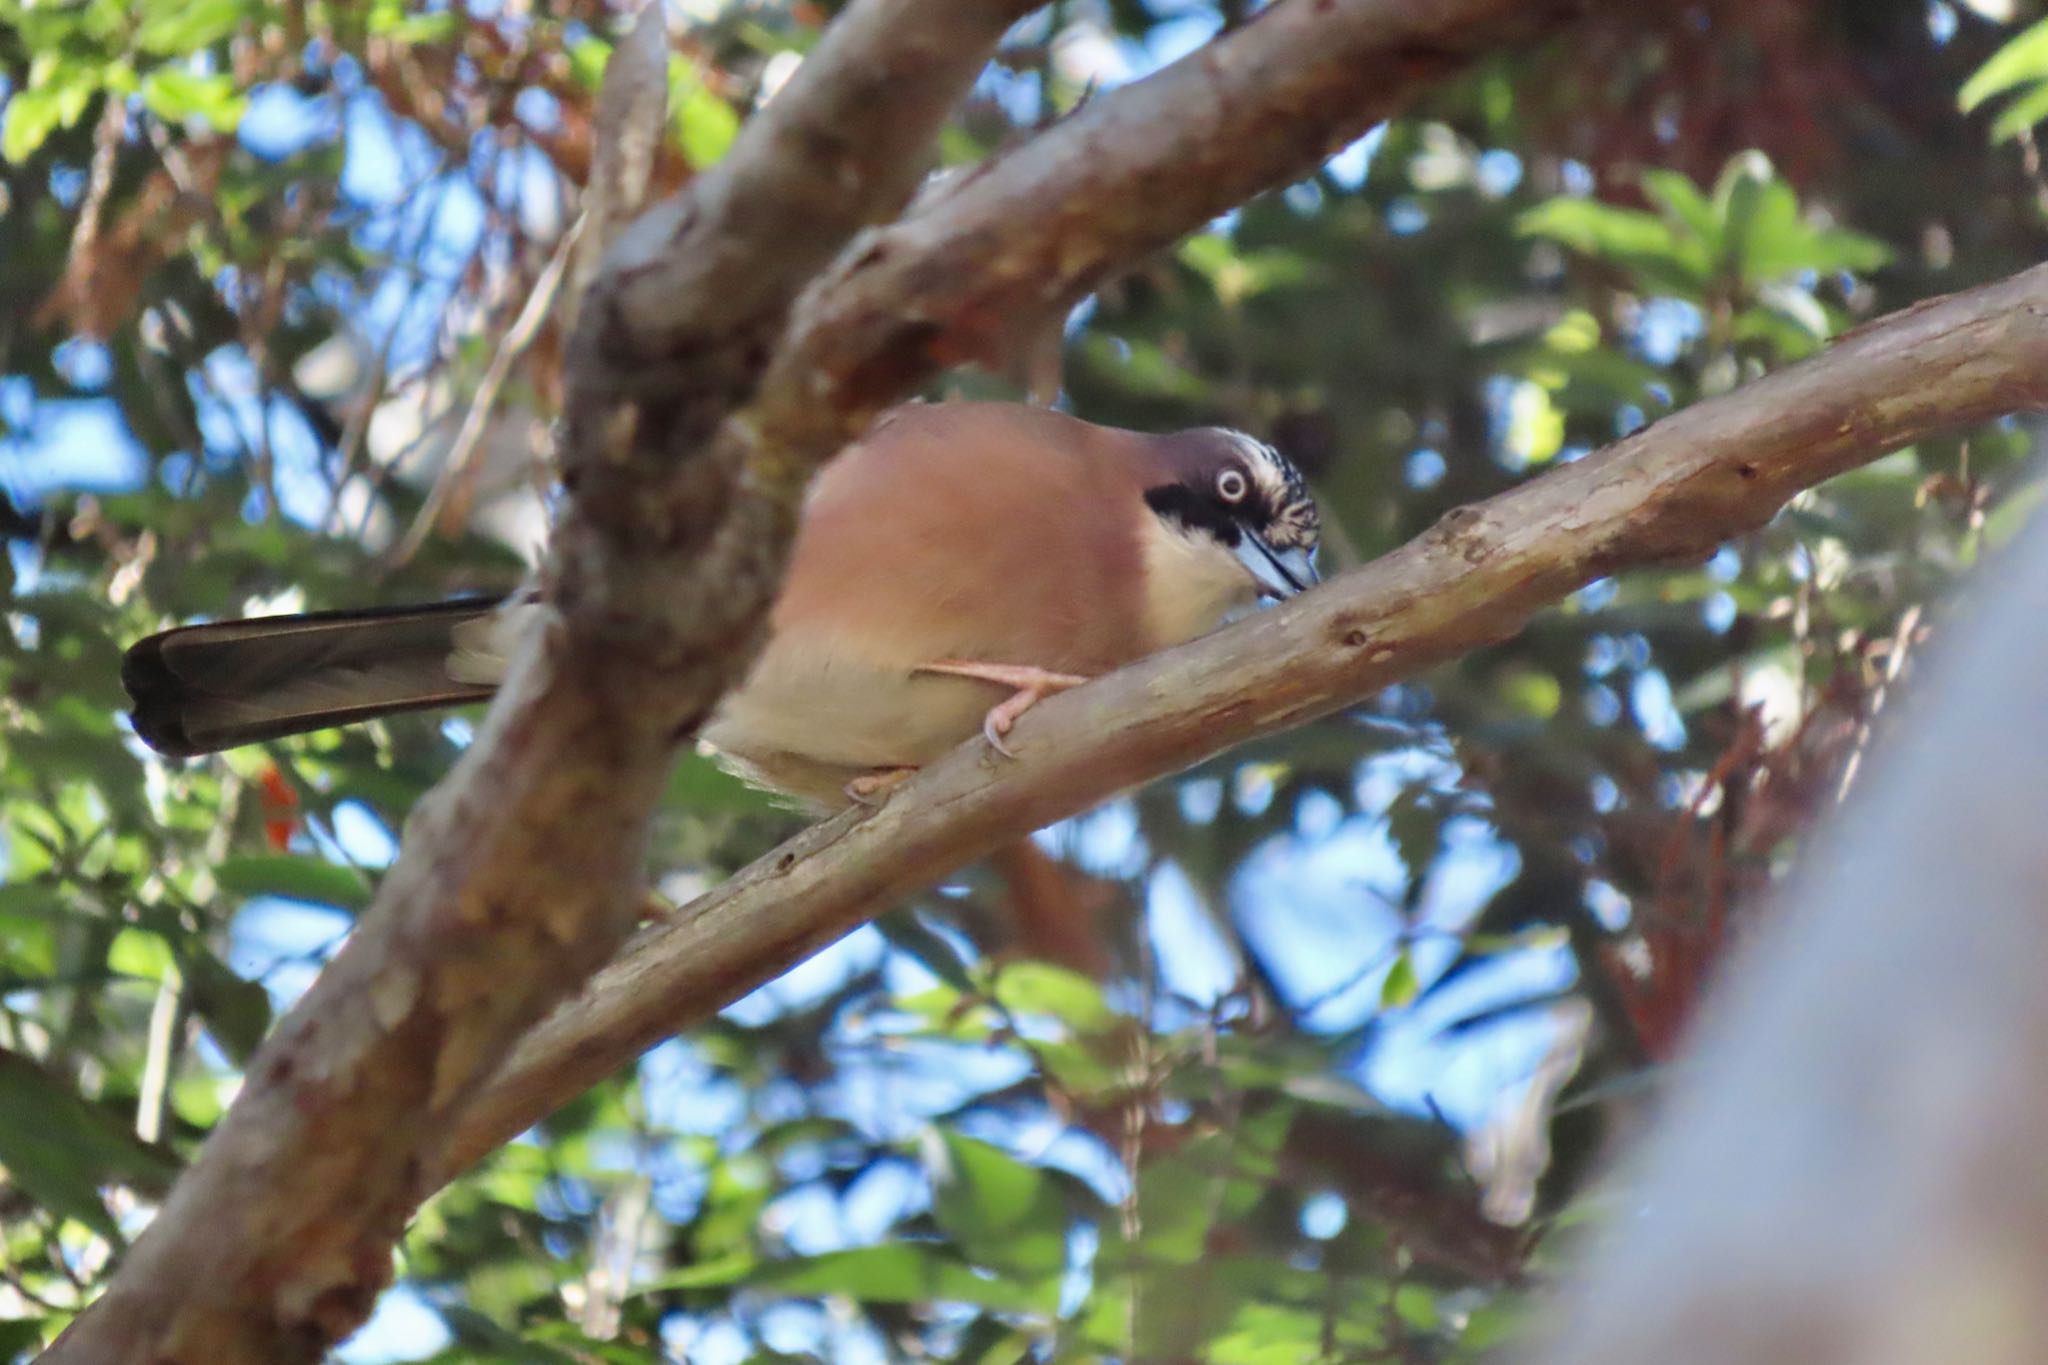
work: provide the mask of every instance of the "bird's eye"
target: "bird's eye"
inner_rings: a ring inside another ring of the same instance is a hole
[[[1237,503],[1243,500],[1249,491],[1249,484],[1245,475],[1237,468],[1225,468],[1217,477],[1215,484],[1217,496],[1227,503]]]

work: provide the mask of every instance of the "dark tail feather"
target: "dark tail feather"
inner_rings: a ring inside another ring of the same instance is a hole
[[[181,758],[399,712],[479,701],[495,690],[491,686],[452,680],[447,669],[456,627],[491,613],[498,599],[471,599],[426,606],[326,612],[205,624],[165,631],[136,643],[125,655],[121,678],[133,702],[132,721],[138,736],[159,752]]]

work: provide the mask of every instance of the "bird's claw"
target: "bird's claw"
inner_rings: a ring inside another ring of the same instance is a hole
[[[918,770],[913,766],[883,769],[858,776],[847,781],[842,789],[844,794],[852,803],[871,808],[878,808],[884,803],[888,795]]]

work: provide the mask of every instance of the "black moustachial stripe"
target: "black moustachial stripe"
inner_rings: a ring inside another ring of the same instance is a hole
[[[1224,545],[1234,547],[1240,542],[1241,528],[1232,512],[1205,494],[1180,483],[1171,483],[1147,489],[1144,495],[1146,503],[1160,516],[1177,522],[1186,529],[1206,531]]]

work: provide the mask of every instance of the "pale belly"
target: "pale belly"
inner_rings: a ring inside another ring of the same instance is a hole
[[[824,649],[791,650],[772,641],[746,682],[724,700],[701,736],[747,779],[829,807],[844,804],[843,787],[850,779],[879,770],[923,766],[979,732],[984,714],[1010,694],[1002,686],[966,679],[923,674]]]

